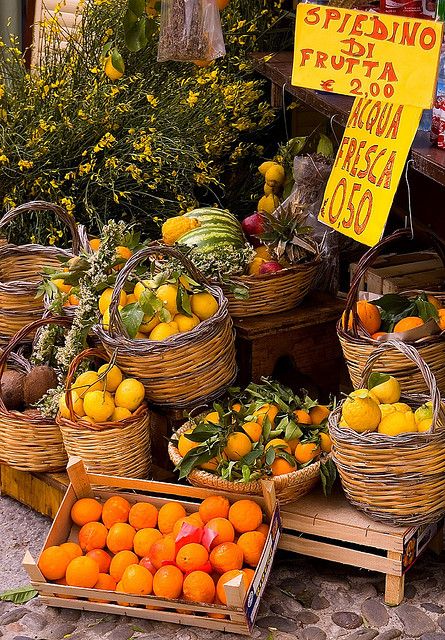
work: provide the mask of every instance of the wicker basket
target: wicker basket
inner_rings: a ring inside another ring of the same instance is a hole
[[[249,297],[245,299],[237,299],[226,284],[222,286],[224,293],[227,298],[229,306],[229,312],[232,317],[237,318],[272,314],[289,310],[294,308],[300,304],[312,288],[320,266],[320,259],[316,258],[309,262],[296,265],[277,272],[263,275],[231,277],[231,280],[238,286],[249,289]]]
[[[192,407],[204,402],[210,402],[223,394],[236,377],[236,368],[233,326],[228,311],[227,301],[219,287],[205,284],[205,289],[217,299],[219,307],[215,315],[201,323],[190,331],[174,335],[164,341],[132,340],[124,335],[124,330],[118,311],[119,296],[128,276],[134,268],[147,258],[168,255],[180,260],[195,281],[205,283],[203,276],[185,256],[172,247],[159,246],[142,249],[131,257],[118,275],[110,307],[110,331],[105,331],[101,325],[96,325],[94,329],[109,357],[116,352],[116,362],[127,375],[138,378],[145,386],[147,400],[160,406],[176,408]]]
[[[302,469],[286,474],[274,477],[273,482],[277,499],[282,504],[294,502],[308,493],[318,484],[320,476],[320,460]],[[228,481],[212,473],[202,470],[194,469],[186,478],[194,486],[212,489],[218,492],[229,492],[235,494],[262,495],[261,480],[245,483]],[[169,456],[175,467],[183,458],[175,445],[170,441],[168,447]],[[178,438],[182,434],[192,426],[187,421],[175,434]]]
[[[373,339],[361,324],[357,314],[355,304],[358,297],[360,282],[367,270],[374,262],[377,256],[381,254],[389,245],[398,240],[412,238],[409,230],[399,230],[383,240],[377,245],[365,253],[359,262],[347,298],[345,310],[345,318],[352,314],[352,328],[347,330],[343,328],[343,322],[341,318],[337,324],[337,332],[352,382],[354,388],[358,388],[366,362],[373,352],[382,343]],[[402,352],[395,350],[390,350],[383,354],[380,364],[380,371],[397,377],[405,394],[425,393],[429,391],[424,378],[415,363],[406,358]],[[445,393],[445,331],[435,335],[420,339],[412,343],[431,370],[440,391]],[[444,250],[442,244],[438,238],[431,233],[432,239],[440,256],[444,261]],[[429,292],[444,302],[445,292]],[[421,292],[411,291],[404,293],[414,295]]]
[[[65,469],[68,458],[64,447],[60,430],[55,421],[49,418],[43,417],[39,410],[29,410],[25,412],[7,410],[2,400],[0,391],[0,458],[2,462],[21,471],[36,472],[53,472]],[[66,319],[58,317],[37,320],[24,327],[11,339],[0,355],[0,381],[3,374],[6,363],[15,348],[26,339],[29,334],[33,334],[39,327],[49,323],[52,324],[65,325],[69,324]]]
[[[43,298],[36,298],[37,289],[41,281],[41,272],[45,266],[60,267],[59,256],[71,257],[79,252],[81,245],[81,240],[78,228],[73,217],[60,206],[46,202],[36,201],[21,205],[7,212],[0,220],[0,229],[4,228],[15,218],[22,213],[32,211],[36,212],[49,211],[53,213],[68,226],[72,236],[72,253],[60,248],[31,244],[19,246],[8,244],[0,247],[0,342],[5,343],[23,327],[33,320],[41,319],[44,309]],[[33,335],[29,334],[27,338],[32,339]]]
[[[66,394],[66,402],[71,414],[69,419],[63,417],[59,414],[56,419],[61,431],[65,448],[69,456],[77,456],[81,458],[89,472],[108,475],[147,479],[151,470],[150,427],[149,410],[144,402],[131,417],[121,421],[92,424],[75,417],[72,404],[71,394]],[[73,360],[68,372],[66,382],[66,390],[70,388],[79,365],[84,359],[97,358],[108,363],[108,358],[103,351],[96,349],[86,349]]]
[[[362,384],[366,385],[374,364],[390,351],[399,351],[418,368],[429,391],[429,395],[416,395],[402,396],[401,400],[414,408],[431,399],[433,406],[433,422],[430,432],[408,433],[392,436],[372,432],[360,433],[338,426],[342,408],[341,404],[328,419],[329,430],[333,443],[333,458],[336,464],[346,496],[352,504],[373,518],[393,525],[412,526],[438,521],[445,512],[445,410],[432,372],[413,347],[396,340],[383,343],[372,353],[364,368]]]

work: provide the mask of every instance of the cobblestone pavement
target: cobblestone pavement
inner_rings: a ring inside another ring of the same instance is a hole
[[[419,638],[423,640],[445,640],[445,553],[439,558],[429,553],[423,556],[408,574],[404,603],[398,607],[388,607],[383,604],[384,579],[382,575],[336,564],[289,554],[279,553],[261,607],[253,637],[259,640],[374,640],[391,640],[401,638]],[[241,636],[142,620],[45,607],[36,599],[22,606],[0,601],[0,640],[89,640],[202,640],[231,640]],[[41,545],[51,522],[8,498],[2,497],[0,501],[0,533],[1,537],[0,590],[29,582],[19,566],[24,552],[28,544],[36,551]]]

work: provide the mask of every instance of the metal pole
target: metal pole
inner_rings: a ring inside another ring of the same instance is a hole
[[[23,5],[22,0],[0,0],[0,36],[5,42],[9,43],[9,34],[12,33],[18,36],[21,44],[22,40],[22,15]]]

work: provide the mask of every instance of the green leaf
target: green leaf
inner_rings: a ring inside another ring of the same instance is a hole
[[[293,421],[289,421],[289,423],[286,428],[284,439],[287,441],[298,439],[303,435],[303,432],[299,426]]]
[[[263,437],[266,442],[270,439],[271,427],[271,423],[269,417],[266,415],[264,418],[262,426],[262,433]]]
[[[38,595],[38,591],[29,585],[5,591],[2,593],[0,593],[0,600],[5,601],[13,602],[15,604],[24,604],[34,598]]]
[[[184,287],[180,285],[177,291],[177,297],[176,301],[177,307],[179,312],[191,318],[193,315],[191,308],[191,301],[190,297]]]
[[[379,372],[374,372],[370,374],[368,381],[368,389],[370,390],[375,387],[386,382],[391,378],[388,374],[384,374]]]
[[[251,474],[249,466],[247,464],[243,464],[242,467],[242,474],[243,482],[247,483],[248,481],[249,483],[250,479]]]
[[[113,42],[109,42],[105,44],[102,50],[102,57],[104,58],[108,55],[110,51],[113,46]]]
[[[138,52],[146,46],[148,42],[146,31],[146,25],[147,21],[146,16],[139,18],[134,23],[134,13],[129,11],[128,11],[124,19],[124,26],[125,42],[128,49],[133,52]],[[128,14],[132,14],[126,18]]]
[[[276,453],[275,448],[271,446],[267,449],[266,453],[265,460],[266,465],[270,466],[274,461],[276,457]]]
[[[420,295],[415,301],[415,303],[417,310],[417,315],[425,322],[432,318],[437,321],[439,317],[436,307],[427,300],[422,299]]]
[[[142,16],[145,14],[145,10],[146,0],[128,0],[128,9],[138,16]]]
[[[231,291],[236,299],[243,300],[248,300],[249,298],[249,288],[238,285],[234,285],[231,289]]]
[[[334,156],[334,148],[332,142],[329,137],[322,133],[321,133],[317,148],[316,153],[331,158]]]
[[[299,154],[304,148],[306,144],[308,137],[295,137],[288,141],[286,146],[286,150],[291,156],[295,156]]]
[[[125,306],[120,312],[121,319],[124,326],[130,338],[135,338],[143,319],[144,315],[143,311],[137,303],[132,303]]]
[[[386,294],[381,297],[375,300],[371,300],[370,303],[379,307],[385,311],[392,313],[394,315],[402,312],[407,309],[411,306],[411,301],[407,297],[396,294]]]
[[[337,472],[336,467],[334,463],[330,457],[325,462],[320,463],[320,472],[323,491],[325,496],[329,496],[330,495],[337,476]]]
[[[262,445],[260,448],[254,449],[248,453],[242,458],[242,462],[247,465],[251,466],[260,458],[261,458],[264,452]]]
[[[172,316],[170,312],[164,306],[159,312],[158,314],[161,321],[162,322],[169,322],[172,320]]]
[[[139,299],[139,305],[145,314],[152,316],[157,312],[161,310],[163,306],[162,301],[157,298],[153,291],[145,289],[142,293]]]

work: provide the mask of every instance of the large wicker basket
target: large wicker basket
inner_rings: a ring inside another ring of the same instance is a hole
[[[201,323],[190,331],[174,335],[163,341],[133,340],[125,336],[125,332],[118,312],[118,304],[120,293],[129,275],[135,267],[148,258],[154,258],[160,254],[174,257],[182,262],[193,279],[198,282],[205,283],[203,276],[185,256],[172,247],[159,246],[142,249],[131,257],[118,275],[110,307],[110,330],[106,332],[101,325],[96,325],[94,329],[108,355],[116,354],[116,363],[127,375],[138,378],[145,386],[147,400],[155,404],[175,408],[191,407],[215,399],[223,394],[236,377],[236,368],[233,326],[228,311],[227,301],[219,287],[204,284],[205,289],[213,295],[218,302],[219,308],[215,315]]]
[[[36,298],[37,290],[42,279],[41,274],[44,266],[60,267],[59,256],[71,257],[79,252],[81,245],[81,240],[78,228],[73,217],[58,205],[40,201],[36,201],[21,205],[7,212],[0,220],[0,229],[4,228],[15,218],[24,212],[34,212],[49,211],[53,213],[68,226],[72,237],[72,252],[54,247],[47,247],[36,244],[30,244],[19,246],[8,244],[0,247],[0,342],[5,343],[18,331],[30,322],[41,318],[44,311],[43,297]],[[31,333],[28,338],[33,339]]]
[[[360,282],[369,267],[373,264],[375,260],[388,246],[396,241],[410,237],[410,232],[406,230],[399,230],[386,238],[365,253],[359,262],[347,298],[345,310],[346,321],[352,313],[352,329],[345,329],[341,318],[337,324],[337,332],[354,389],[359,387],[364,367],[368,359],[381,342],[373,339],[361,324],[357,314],[355,304],[358,297]],[[389,350],[383,354],[379,365],[380,371],[397,377],[404,393],[424,393],[428,391],[424,378],[415,363],[406,358],[403,352],[395,350]],[[411,344],[418,350],[422,359],[427,363],[435,377],[438,388],[441,392],[445,392],[445,331],[441,333],[417,340]],[[444,254],[442,244],[433,234],[432,239],[440,256],[444,261]],[[443,301],[445,300],[445,292],[429,292]],[[411,291],[405,293],[415,295],[420,292]]]
[[[393,525],[412,526],[438,521],[445,511],[445,408],[441,400],[434,376],[415,348],[399,341],[389,341],[382,344],[371,354],[364,369],[361,384],[366,386],[370,373],[379,360],[378,371],[383,356],[392,351],[399,351],[418,368],[429,391],[429,395],[405,395],[400,399],[414,408],[431,399],[433,406],[433,423],[429,432],[404,433],[397,436],[390,436],[374,432],[358,433],[348,428],[339,427],[342,404],[329,416],[328,425],[333,444],[333,458],[336,464],[346,496],[352,504],[373,518]]]
[[[320,460],[312,464],[300,470],[274,477],[273,482],[277,499],[282,504],[294,502],[312,490],[320,480]],[[229,492],[235,494],[262,495],[261,480],[246,483],[229,481],[205,470],[194,469],[186,478],[194,486],[212,489],[218,492]],[[181,462],[182,457],[176,445],[170,440],[168,447],[169,457],[175,466]],[[192,426],[187,422],[174,434],[177,438]]]
[[[107,475],[141,478],[147,478],[151,470],[150,425],[150,414],[145,402],[127,419],[117,422],[110,422],[93,424],[76,417],[73,410],[71,393],[66,393],[66,402],[71,414],[70,418],[64,418],[59,414],[56,419],[60,428],[65,448],[69,456],[77,456],[81,458],[89,472]],[[108,358],[103,351],[95,349],[86,349],[73,360],[68,372],[66,382],[66,390],[70,389],[79,365],[83,360],[97,358],[108,363]]]
[[[0,460],[10,466],[22,471],[35,472],[52,472],[64,469],[68,460],[59,427],[54,420],[43,416],[39,410],[13,411],[6,409],[0,392]],[[0,381],[3,374],[6,363],[15,348],[40,327],[46,324],[68,325],[66,318],[54,317],[35,321],[22,328],[10,341],[0,354]]]

